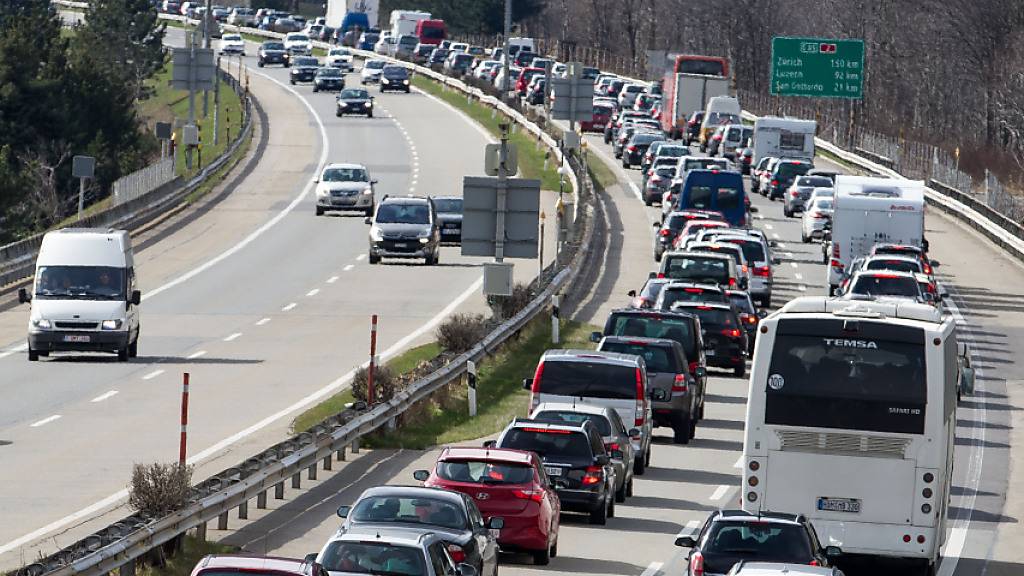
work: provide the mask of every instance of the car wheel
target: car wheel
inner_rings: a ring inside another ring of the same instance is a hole
[[[262,68],[265,65],[263,61],[261,60],[259,60],[258,63],[258,67]]]
[[[646,193],[644,196],[644,202],[646,206],[653,206],[653,200],[646,196]]]
[[[408,87],[405,91],[405,93],[409,94],[411,90],[412,89],[408,89]]]
[[[810,243],[811,239],[805,234],[803,230],[801,230],[801,239],[803,243]]]
[[[596,525],[606,525],[608,514],[608,508],[603,502],[596,510],[592,511],[589,516],[589,523]]]
[[[312,92],[317,93],[319,91],[317,86],[315,85],[314,84]]]
[[[129,357],[134,358],[138,356],[138,334],[135,338],[130,344],[128,350]]]
[[[549,564],[551,555],[550,554],[550,548],[546,548],[543,550],[533,552],[533,556],[534,564],[542,566]]]
[[[678,418],[673,427],[673,440],[675,444],[688,444],[691,437],[691,430],[694,426],[691,415],[685,415]]]
[[[373,206],[372,206],[366,210],[365,213],[366,216],[371,218],[375,215],[374,214],[375,211]]]
[[[315,209],[315,215],[318,216],[322,216],[324,213],[324,209],[318,206]]]
[[[634,488],[634,480],[631,476],[630,478],[627,485],[626,494],[627,497],[631,497],[633,496]]]
[[[125,348],[117,351],[117,357],[119,362],[127,362],[129,358],[129,352],[127,348]]]
[[[376,256],[372,254],[368,255],[368,260],[369,264],[378,264],[380,261],[380,256]]]
[[[557,557],[558,551],[558,547],[557,536],[555,542],[551,545],[549,554],[551,558],[553,558]]]
[[[373,118],[373,113],[372,111],[367,113],[367,118]]]
[[[290,82],[291,85],[296,85],[296,81],[293,79],[291,79]]]
[[[341,111],[336,111],[336,117],[342,117],[343,115]]]
[[[634,475],[641,476],[645,474],[646,468],[646,455],[642,455],[634,458]]]
[[[746,371],[746,367],[744,362],[738,366],[734,368],[734,376],[741,378],[745,377]]]
[[[705,415],[705,404],[702,400],[698,409],[698,411],[697,420],[701,420],[704,419]]]
[[[607,517],[612,519],[615,515],[615,497],[608,497],[608,508]]]
[[[629,162],[624,159],[623,159],[622,163],[622,167],[627,169],[631,168],[631,166]]]
[[[616,502],[622,503],[626,501],[627,494],[627,490],[628,482],[624,480],[622,485],[619,489],[615,491],[615,496],[614,498]]]
[[[662,253],[660,252],[655,252],[654,257],[654,258],[656,262],[660,262],[662,259]]]
[[[38,361],[39,357],[39,352],[35,350],[30,347],[29,349],[28,347],[28,360],[33,362]]]

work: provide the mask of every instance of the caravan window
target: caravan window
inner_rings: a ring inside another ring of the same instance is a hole
[[[779,139],[779,147],[783,150],[791,150],[802,151],[804,148],[805,134],[796,132],[786,131],[781,131]]]

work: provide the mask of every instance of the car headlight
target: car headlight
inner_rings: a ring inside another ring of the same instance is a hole
[[[371,188],[367,188],[362,191],[362,194],[366,195],[370,195],[373,193],[373,189]]]
[[[37,328],[47,330],[52,328],[52,324],[49,320],[41,318],[37,318],[32,321],[33,326]]]
[[[386,78],[382,78],[381,82],[385,84],[389,84],[391,82]]]
[[[368,107],[372,107],[373,103],[369,101],[368,101],[364,103],[364,106]]]
[[[370,231],[370,236],[373,241],[378,242],[382,241],[383,237],[381,232],[377,227],[372,227]]]
[[[408,85],[409,83],[409,81],[404,79],[403,84]]]
[[[325,188],[317,188],[316,191],[316,195],[319,197],[327,196],[330,192]]]
[[[101,327],[104,330],[119,330],[123,324],[123,320],[119,319],[113,319],[111,320],[106,320],[102,322]]]
[[[338,101],[338,106],[343,108],[348,106],[347,102],[342,101]]]
[[[425,244],[429,242],[430,238],[428,237],[422,237],[418,239],[421,244]]]

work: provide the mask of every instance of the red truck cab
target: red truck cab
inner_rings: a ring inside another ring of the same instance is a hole
[[[447,33],[446,26],[443,20],[432,19],[418,21],[416,27],[416,34],[421,44],[433,45],[437,45],[447,38]]]

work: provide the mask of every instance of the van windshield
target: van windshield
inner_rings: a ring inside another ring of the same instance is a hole
[[[636,367],[602,362],[591,362],[579,361],[565,362],[548,360],[544,362],[540,388],[540,393],[564,396],[602,398],[613,399],[636,399]]]
[[[37,272],[35,297],[46,299],[84,299],[107,300],[124,300],[126,290],[126,277],[124,268],[97,266],[42,266]]]

